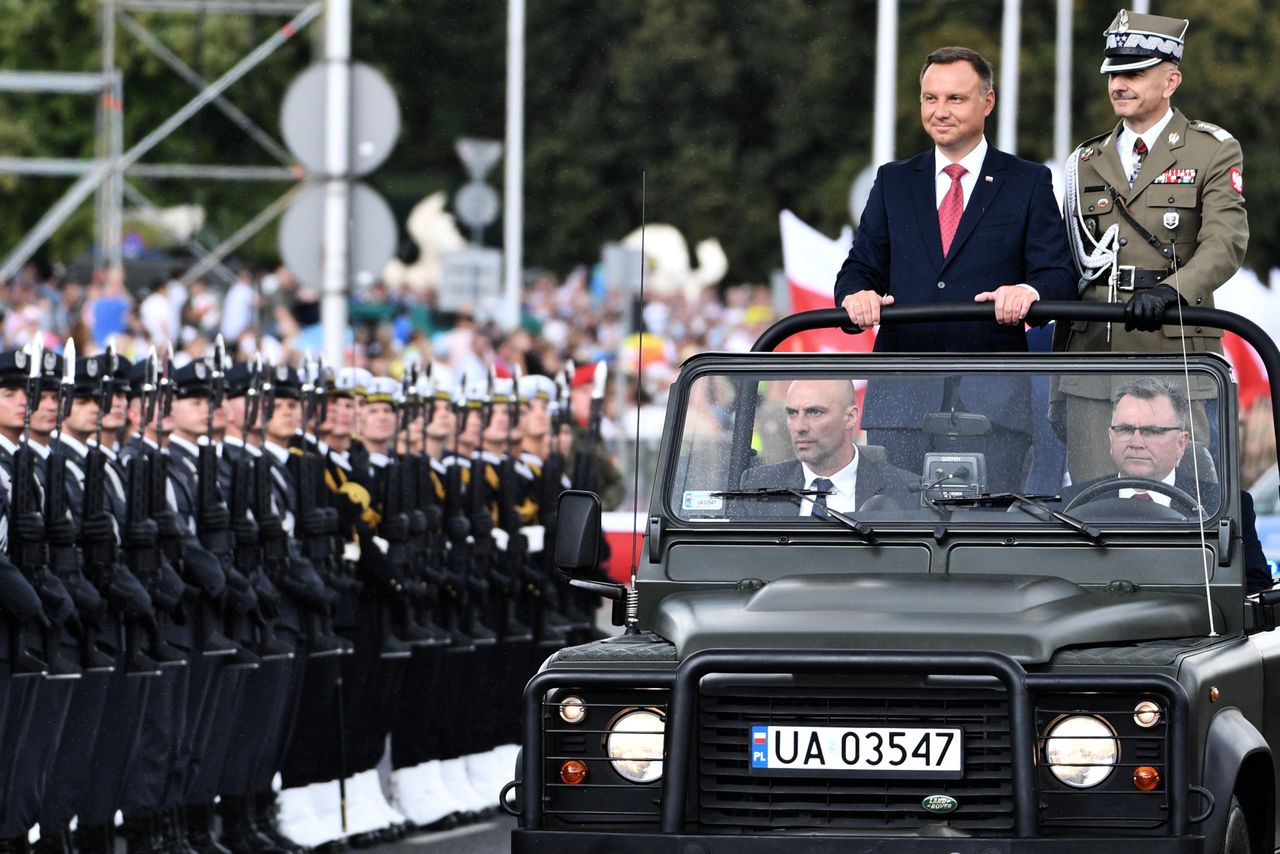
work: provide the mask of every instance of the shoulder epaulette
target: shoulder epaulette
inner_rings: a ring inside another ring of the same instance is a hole
[[[1211,123],[1198,120],[1192,120],[1187,124],[1191,129],[1210,134],[1220,142],[1224,142],[1233,139],[1232,134],[1220,127]]]

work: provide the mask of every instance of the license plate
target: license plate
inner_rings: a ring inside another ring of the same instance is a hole
[[[963,776],[963,732],[960,728],[791,726],[751,725],[749,751],[751,772],[761,774],[803,774],[815,776],[911,777],[920,778],[957,779]]]

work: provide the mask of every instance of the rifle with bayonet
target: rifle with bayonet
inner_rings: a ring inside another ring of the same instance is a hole
[[[444,619],[441,610],[445,606],[446,564],[446,539],[443,526],[444,512],[441,504],[442,482],[437,493],[437,482],[427,450],[427,426],[432,416],[434,388],[429,366],[424,383],[412,404],[421,413],[421,452],[406,453],[401,461],[406,468],[402,474],[404,494],[410,500],[409,519],[417,581],[422,595],[416,599],[416,622],[430,635],[430,645],[449,643],[448,633],[440,627]],[[407,423],[412,424],[417,415],[412,413]]]
[[[113,346],[109,345],[97,394],[99,404],[95,421],[95,440],[85,454],[80,540],[86,577],[107,599],[112,599],[120,564],[120,549],[108,494],[106,471],[108,462],[106,453],[102,449],[102,428],[105,411],[110,409],[114,395],[115,377],[118,361]],[[157,675],[157,662],[143,653],[141,636],[153,619],[150,613],[126,613],[128,598],[115,598],[124,604],[120,615],[125,641],[126,671],[132,675]]]
[[[303,555],[313,566],[325,582],[331,599],[337,599],[334,592],[337,570],[333,548],[336,519],[331,522],[330,513],[336,518],[336,512],[323,500],[328,491],[324,479],[323,460],[309,449],[299,454],[290,454],[287,466],[294,485],[297,502],[295,532]],[[341,639],[332,631],[332,603],[323,608],[309,611],[307,629],[313,656],[341,654],[351,649],[349,643]],[[313,417],[321,424],[328,407],[324,392],[323,364],[314,362],[308,357],[303,387],[303,425],[304,431]]]
[[[185,657],[163,639],[167,622],[182,611],[184,603],[180,592],[171,593],[163,582],[162,563],[164,559],[159,539],[159,526],[155,514],[168,511],[166,494],[162,488],[159,497],[162,503],[153,509],[153,474],[157,464],[149,448],[131,460],[126,469],[126,519],[123,534],[125,563],[147,590],[155,608],[155,617],[145,625],[149,655],[156,661],[167,663],[185,662]],[[140,394],[141,406],[140,432],[144,433],[159,404],[158,360],[153,346],[145,364],[144,379]],[[130,640],[131,647],[138,648],[137,637]]]
[[[495,639],[493,633],[481,623],[476,613],[476,598],[473,594],[472,545],[471,539],[472,529],[465,502],[463,473],[464,465],[460,444],[471,407],[465,397],[465,379],[455,406],[456,427],[451,458],[446,471],[445,528],[448,544],[446,595],[450,606],[444,613],[446,631],[451,633],[450,652],[470,651],[479,645],[491,645]]]
[[[65,583],[77,606],[81,660],[82,666],[90,670],[113,670],[113,660],[98,648],[96,643],[104,610],[104,603],[96,588],[86,582],[81,572],[76,531],[67,496],[67,458],[61,439],[63,423],[68,414],[74,395],[76,350],[74,341],[68,339],[64,352],[64,373],[57,387],[54,437],[45,465],[44,500],[44,516],[50,568]]]
[[[556,406],[551,423],[552,432],[548,456],[544,461],[539,481],[539,521],[544,530],[544,543],[553,543],[558,520],[559,496],[565,490],[566,458],[563,448],[563,441],[571,432],[570,381],[574,369],[571,361],[555,378],[556,392]],[[555,570],[554,548],[545,547],[541,554],[542,559],[539,569],[541,580],[540,587],[545,600],[544,611],[559,614],[569,621],[567,628],[573,631],[583,631],[593,626],[592,616],[578,607],[579,603],[564,574]]]
[[[491,588],[496,594],[494,605],[503,640],[507,642],[527,642],[533,640],[533,633],[529,626],[521,621],[518,614],[521,605],[531,614],[538,603],[526,600],[532,592],[529,586],[531,575],[528,563],[528,540],[522,529],[525,523],[518,510],[521,475],[517,472],[514,433],[519,421],[519,371],[517,367],[510,392],[504,403],[506,418],[505,450],[497,466],[498,487],[497,492],[498,526],[506,536],[505,560],[498,560],[492,542],[485,545],[488,550]],[[490,464],[482,456],[479,461],[482,469]]]
[[[43,660],[36,658],[28,648],[24,626],[15,626],[11,636],[12,671],[16,674],[46,673],[53,678],[75,678],[80,672],[79,667],[62,656],[60,650],[62,626],[76,618],[63,585],[49,573],[43,511],[36,472],[36,452],[30,447],[30,425],[33,413],[39,404],[42,387],[41,368],[44,352],[37,335],[24,355],[29,359],[23,429],[17,450],[14,454],[9,512],[8,552],[10,559],[36,591],[45,607],[41,635]]]

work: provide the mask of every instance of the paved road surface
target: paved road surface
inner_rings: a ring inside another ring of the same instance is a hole
[[[514,818],[503,814],[486,822],[454,830],[408,838],[397,843],[363,850],[376,854],[507,854],[510,850],[510,834],[516,823]]]

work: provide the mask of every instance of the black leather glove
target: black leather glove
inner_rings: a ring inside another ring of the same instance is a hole
[[[235,542],[240,545],[253,545],[257,544],[259,535],[259,528],[255,521],[246,517],[236,518],[232,523],[232,529],[234,536]]]
[[[48,542],[53,545],[62,546],[74,546],[76,539],[76,533],[74,524],[70,518],[64,516],[60,518],[46,521],[45,531]]]
[[[1125,305],[1125,330],[1155,331],[1161,328],[1166,309],[1180,302],[1185,305],[1185,300],[1181,300],[1174,288],[1167,284],[1160,284],[1151,288],[1135,292],[1134,296]]]
[[[475,515],[471,519],[471,527],[473,535],[477,540],[490,536],[494,526],[492,516],[485,511]]]
[[[40,542],[44,540],[45,534],[44,520],[40,514],[32,512],[18,515],[14,522],[14,531],[18,540],[22,542]]]
[[[125,534],[127,544],[138,548],[153,546],[157,541],[159,530],[157,523],[151,518],[131,522],[127,527]]]
[[[155,519],[158,529],[159,535],[168,538],[174,538],[182,536],[182,531],[178,526],[176,514],[170,512],[166,512],[158,515]]]
[[[259,535],[263,541],[271,541],[281,539],[285,537],[282,521],[279,516],[272,515],[263,517],[257,521],[257,526]]]
[[[297,530],[298,536],[317,536],[325,533],[327,517],[323,509],[318,508],[303,513],[299,516]]]
[[[379,527],[379,534],[390,542],[401,542],[409,537],[409,520],[405,514],[400,513],[384,517]]]
[[[201,514],[199,520],[202,527],[206,527],[211,530],[222,530],[227,529],[230,525],[230,514],[228,509],[224,506],[207,507]]]
[[[110,516],[106,514],[99,514],[94,516],[87,517],[82,520],[81,531],[82,540],[87,543],[93,543],[114,542],[115,531]]]
[[[435,532],[440,530],[443,523],[443,510],[437,505],[431,504],[423,508],[421,512],[424,518],[425,531],[430,532]]]
[[[470,534],[471,528],[469,520],[465,517],[461,516],[454,516],[448,519],[447,526],[447,532],[449,540],[458,541],[463,540]]]

